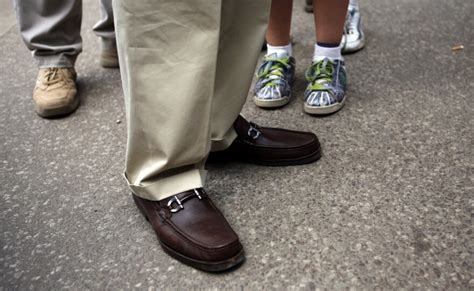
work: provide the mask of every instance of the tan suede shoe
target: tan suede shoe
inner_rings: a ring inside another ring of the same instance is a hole
[[[79,104],[79,99],[77,96],[77,91],[75,82],[76,78],[76,73],[74,68],[45,68],[39,70],[35,88],[33,94],[33,98],[35,102],[35,112],[42,117],[54,117],[69,114],[76,110]]]
[[[108,48],[110,49],[102,49],[100,55],[100,63],[102,67],[107,68],[119,68],[119,63],[117,50],[112,48]]]

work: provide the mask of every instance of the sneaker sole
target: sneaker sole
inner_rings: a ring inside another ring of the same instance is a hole
[[[66,106],[59,107],[53,108],[41,108],[37,105],[35,103],[35,112],[40,116],[44,118],[49,118],[58,117],[70,114],[74,112],[78,107],[80,102],[79,98],[76,97],[72,103]]]
[[[334,113],[338,111],[344,107],[346,101],[345,97],[341,103],[337,103],[333,105],[329,106],[321,107],[314,106],[310,106],[305,103],[304,106],[304,111],[309,114],[314,115],[325,115]]]
[[[269,99],[271,100],[260,99],[255,96],[254,97],[254,102],[258,107],[263,108],[276,108],[284,106],[288,104],[290,100],[290,97],[284,97],[280,99]]]
[[[351,47],[347,47],[347,42],[344,46],[342,50],[342,53],[346,54],[349,53],[354,53],[364,48],[365,44],[365,37],[363,36],[362,38],[356,46]]]
[[[234,256],[228,259],[222,261],[216,262],[209,262],[197,260],[186,256],[174,250],[174,249],[167,245],[158,238],[158,240],[162,248],[168,255],[177,260],[185,264],[197,269],[208,272],[222,272],[236,267],[242,264],[245,260],[245,254],[243,249],[238,253]],[[151,223],[145,212],[142,207],[139,201],[132,194],[132,197],[137,207],[147,222]]]
[[[119,64],[118,57],[116,56],[109,55],[105,54],[101,54],[100,59],[100,65],[105,68],[119,68]]]

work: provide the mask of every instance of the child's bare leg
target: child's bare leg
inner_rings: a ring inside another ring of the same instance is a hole
[[[314,0],[313,2],[316,27],[316,34],[318,43],[323,44],[334,44],[339,45],[343,32],[348,5],[348,0]]]
[[[287,46],[290,42],[290,34],[291,24],[292,10],[293,0],[272,0],[270,16],[268,28],[266,35],[266,40],[269,45],[274,46]]]

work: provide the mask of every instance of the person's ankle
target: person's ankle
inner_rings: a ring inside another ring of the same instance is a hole
[[[273,46],[269,44],[267,44],[267,55],[277,54],[277,56],[285,55],[285,54],[291,57],[293,56],[292,48],[292,44],[290,42],[289,44],[282,46]]]
[[[342,47],[340,43],[331,43],[317,42],[314,47],[313,62],[316,62],[321,60],[327,58],[331,60],[343,60],[343,58],[341,52]]]

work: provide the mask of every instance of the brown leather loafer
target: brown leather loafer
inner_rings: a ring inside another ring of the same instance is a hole
[[[132,194],[134,201],[141,212],[151,224],[164,251],[174,258],[197,269],[210,272],[218,272],[226,270],[241,264],[245,258],[243,248],[236,233],[235,233],[222,214],[211,201],[203,189],[193,189],[159,201],[151,201]]]
[[[297,165],[314,162],[321,157],[321,147],[318,139],[315,134],[308,132],[293,131],[284,129],[275,128],[261,127],[253,123],[247,121],[240,115],[234,123],[234,128],[237,132],[238,136],[231,146],[225,150],[211,153],[208,158],[208,162],[216,162],[232,160],[242,160],[251,163],[269,166],[282,166]]]

